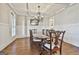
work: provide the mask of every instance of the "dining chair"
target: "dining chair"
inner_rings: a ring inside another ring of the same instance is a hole
[[[38,44],[42,41],[36,37],[35,36],[34,34],[38,35],[39,34],[33,33],[33,30],[30,30],[30,40],[31,44],[36,44],[37,43]]]
[[[61,56],[62,52],[62,45],[65,32],[66,31],[49,31],[49,40],[50,38],[49,43],[47,39],[47,41],[43,41],[42,44],[41,49],[42,49],[40,54],[45,54],[43,52],[45,51],[51,55],[54,54],[56,54],[58,51]]]
[[[48,33],[49,29],[42,29],[42,34],[48,36]]]

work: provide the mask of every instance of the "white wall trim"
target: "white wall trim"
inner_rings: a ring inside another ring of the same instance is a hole
[[[2,51],[4,49],[14,41],[16,40],[16,38],[15,36],[12,40],[7,43],[2,47],[1,46],[0,51]]]
[[[7,4],[9,8],[17,15],[17,14],[16,10],[11,7],[13,7],[12,4],[6,3],[6,6]]]
[[[23,38],[28,36],[26,35],[21,35],[23,36],[19,35],[16,35],[16,38]]]
[[[9,26],[9,24],[4,23],[0,23],[0,25],[4,25]]]

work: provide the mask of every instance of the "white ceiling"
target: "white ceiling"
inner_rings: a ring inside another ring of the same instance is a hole
[[[73,4],[67,3],[28,3],[28,11],[27,9],[27,5],[26,7],[27,4],[25,3],[10,3],[9,5],[14,9],[17,14],[23,15],[27,15],[27,11],[29,12],[30,15],[33,15],[37,13],[38,9],[38,5],[40,5],[40,10],[41,14],[45,16],[46,15],[50,15],[51,16],[57,13],[58,12],[59,12],[64,9],[70,6],[71,5]]]

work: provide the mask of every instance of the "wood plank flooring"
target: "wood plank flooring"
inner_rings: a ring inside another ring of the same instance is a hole
[[[21,38],[17,39],[11,44],[2,51],[6,53],[4,54],[11,55],[39,55],[40,49],[37,45],[30,45],[30,41],[29,38]],[[63,55],[79,55],[79,48],[67,43],[63,43]]]

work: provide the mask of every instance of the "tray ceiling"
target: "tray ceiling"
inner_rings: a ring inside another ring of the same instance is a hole
[[[41,14],[46,15],[50,15],[50,16],[55,14],[63,9],[64,9],[70,6],[71,5],[73,4],[67,3],[28,3],[28,11],[27,9],[27,5],[26,7],[27,4],[25,3],[10,3],[9,5],[14,9],[17,14],[22,15],[27,15],[27,11],[29,12],[30,15],[33,15],[37,13],[38,11],[38,5],[40,5],[40,10]]]

